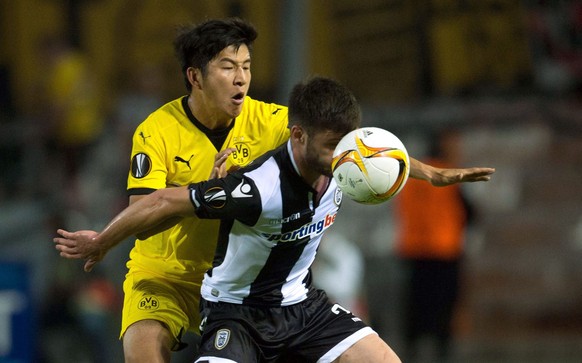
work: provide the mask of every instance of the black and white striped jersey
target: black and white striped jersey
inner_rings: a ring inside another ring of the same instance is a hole
[[[342,195],[333,178],[329,178],[328,186],[320,195],[300,177],[293,159],[290,142],[262,156],[246,167],[221,179],[215,179],[191,185],[191,199],[198,217],[221,219],[220,233],[213,266],[205,275],[201,291],[202,297],[208,301],[267,306],[285,306],[303,301],[312,287],[310,272],[310,267],[313,262],[323,233],[334,221],[342,199]]]

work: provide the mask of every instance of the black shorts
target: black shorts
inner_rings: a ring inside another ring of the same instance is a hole
[[[330,362],[337,358],[352,345],[367,335],[376,333],[359,318],[337,304],[330,302],[323,290],[316,290],[304,301],[294,305],[282,307],[260,307],[218,302],[217,303],[201,300],[202,338],[199,357],[195,362],[242,362]]]

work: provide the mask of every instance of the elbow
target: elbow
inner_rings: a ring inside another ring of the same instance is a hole
[[[166,216],[166,217],[170,217],[172,215],[165,215],[171,213],[171,202],[167,194],[167,189],[160,189],[155,191],[148,196],[149,202],[146,208],[151,213],[153,213]]]
[[[157,190],[150,195],[151,200],[149,206],[150,212],[163,219],[166,219],[174,217],[182,217],[186,215],[188,211],[186,207],[189,203],[189,199],[184,197],[179,188],[166,188]],[[188,203],[185,203],[186,200]]]

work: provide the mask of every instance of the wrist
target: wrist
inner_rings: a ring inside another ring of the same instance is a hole
[[[410,172],[409,176],[412,178],[427,181],[432,183],[436,169],[428,164],[425,164],[415,159],[410,158],[411,165],[410,166]]]

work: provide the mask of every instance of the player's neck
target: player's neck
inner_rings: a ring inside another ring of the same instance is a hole
[[[330,183],[330,178],[325,176],[326,175],[320,175],[318,179],[316,179],[312,186],[316,191],[317,192],[316,196],[317,198],[315,199],[319,200],[323,194],[324,194],[328,187]]]
[[[226,128],[232,123],[233,119],[227,115],[218,114],[218,112],[213,112],[213,108],[205,103],[203,99],[197,98],[195,101],[194,98],[191,94],[188,98],[188,106],[190,110],[194,116],[200,123],[206,127],[211,130],[222,129]]]

